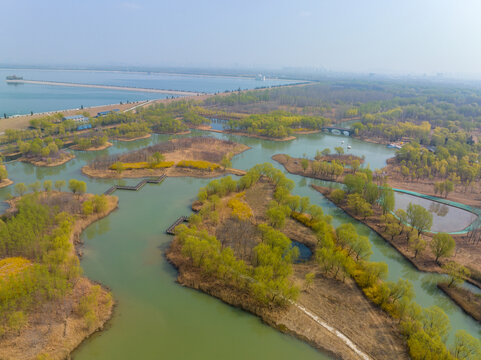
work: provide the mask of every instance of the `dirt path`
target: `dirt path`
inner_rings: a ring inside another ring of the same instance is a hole
[[[369,356],[363,352],[346,336],[343,333],[327,324],[316,315],[311,312],[301,305],[295,302],[291,301],[291,305],[292,304],[317,323],[337,337],[352,350],[362,359],[367,360],[372,360]]]

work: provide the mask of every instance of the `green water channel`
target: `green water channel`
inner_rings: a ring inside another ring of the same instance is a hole
[[[148,184],[138,192],[118,191],[114,194],[119,197],[119,209],[104,219],[90,226],[82,235],[85,245],[81,262],[85,275],[109,287],[118,305],[106,330],[95,335],[81,345],[72,355],[74,360],[93,359],[184,359],[188,358],[203,359],[227,358],[232,359],[260,358],[271,359],[328,359],[328,356],[289,336],[284,335],[265,325],[256,317],[227,305],[205,294],[182,287],[176,283],[176,270],[165,260],[164,252],[173,238],[165,234],[165,230],[178,216],[190,214],[189,206],[199,188],[210,180],[187,178],[167,178],[161,185]],[[389,266],[389,280],[404,278],[412,280],[416,293],[416,301],[423,306],[437,305],[442,307],[451,319],[452,331],[464,329],[479,337],[481,327],[462,311],[436,288],[435,283],[439,276],[419,272],[389,245],[367,227],[351,218],[308,185],[319,181],[288,174],[296,183],[295,194],[309,196],[312,202],[322,206],[325,212],[333,216],[334,225],[349,221],[354,223],[361,234],[370,236],[373,246],[372,260],[386,262]],[[233,158],[233,167],[247,169],[258,163],[270,161],[280,168],[270,157],[277,153],[286,153],[296,157],[305,155],[312,158],[318,149],[338,146],[343,139],[345,147],[352,145],[351,153],[364,156],[372,169],[384,166],[386,160],[395,152],[380,145],[362,142],[354,139],[323,134],[304,135],[292,142],[275,142],[221,134],[197,133],[226,138],[249,145],[253,148]],[[96,156],[128,151],[168,139],[167,136],[155,135],[151,138],[128,143],[115,143],[115,147],[99,152],[75,152],[77,158],[57,168],[38,168],[18,162],[8,164],[9,177],[16,182],[30,183],[37,180],[78,178],[87,181],[88,192],[101,193],[119,180],[90,179],[80,174],[81,167]],[[6,198],[9,188],[0,190],[0,198]],[[138,183],[137,179],[121,181],[128,184]]]

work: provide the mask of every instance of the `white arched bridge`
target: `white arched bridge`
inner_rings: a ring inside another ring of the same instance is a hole
[[[353,129],[338,127],[332,126],[328,126],[330,127],[322,127],[322,131],[324,132],[328,132],[337,135],[351,136],[354,132],[354,130]]]

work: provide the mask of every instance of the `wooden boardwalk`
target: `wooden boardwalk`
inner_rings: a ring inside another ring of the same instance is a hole
[[[114,185],[104,192],[105,195],[110,195],[117,190],[125,190],[136,191],[140,190],[146,183],[159,184],[165,180],[166,176],[165,174],[155,178],[144,179],[134,186],[120,185]]]
[[[178,218],[172,225],[167,228],[166,233],[171,235],[175,235],[175,228],[180,224],[183,222],[187,222],[188,221],[188,217],[186,216],[182,216]]]

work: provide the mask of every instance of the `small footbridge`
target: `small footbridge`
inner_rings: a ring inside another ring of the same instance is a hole
[[[144,179],[134,186],[120,185],[114,185],[104,192],[105,195],[110,195],[117,190],[124,190],[137,191],[141,189],[147,183],[158,184],[162,183],[165,180],[166,176],[165,174],[155,178]]]
[[[331,126],[329,127],[322,127],[322,131],[324,132],[328,132],[337,135],[352,136],[350,135],[354,134],[354,130],[352,129],[339,127]]]

